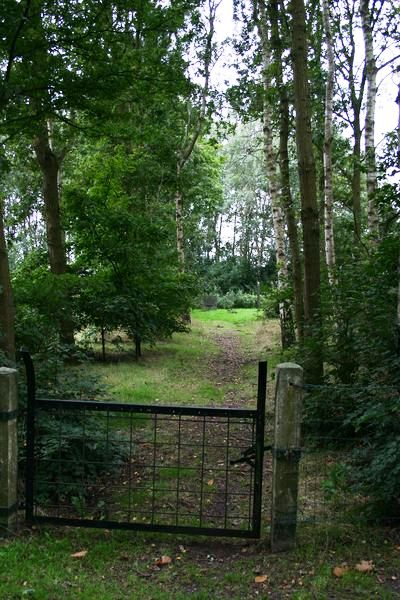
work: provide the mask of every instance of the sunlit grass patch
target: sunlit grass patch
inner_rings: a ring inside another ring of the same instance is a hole
[[[238,326],[242,324],[262,319],[263,315],[262,311],[255,309],[209,309],[211,310],[203,309],[194,309],[192,313],[192,318],[202,322],[216,321],[218,322],[229,323]]]

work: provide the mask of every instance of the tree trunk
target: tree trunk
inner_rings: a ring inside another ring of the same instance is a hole
[[[278,290],[282,290],[288,285],[288,272],[285,242],[284,214],[280,204],[280,197],[278,185],[278,177],[275,153],[273,143],[272,113],[269,96],[271,91],[271,80],[270,76],[271,62],[271,52],[268,31],[266,10],[264,0],[259,0],[258,5],[258,18],[257,22],[262,49],[263,73],[262,71],[264,93],[263,102],[263,129],[264,151],[268,190],[272,207],[275,251],[277,264]],[[280,300],[279,308],[282,348],[290,347],[294,342],[293,320],[288,300]]]
[[[43,177],[43,194],[45,210],[44,219],[45,217],[49,262],[51,272],[55,275],[64,275],[67,271],[67,264],[63,230],[60,217],[59,177],[60,163],[59,159],[53,150],[50,143],[48,126],[47,125],[42,128],[40,133],[35,139],[33,145],[35,152]],[[73,322],[68,318],[64,318],[60,323],[60,336],[62,343],[69,345],[74,345]]]
[[[361,239],[361,136],[360,113],[358,109],[354,109],[354,114],[353,133],[354,137],[353,144],[353,168],[351,185],[353,205],[354,231],[354,236],[355,244],[358,245]]]
[[[308,355],[305,362],[305,369],[307,381],[317,383],[321,381],[323,374],[323,360],[319,338],[320,330],[320,245],[319,219],[316,186],[316,177],[312,143],[311,118],[307,61],[307,46],[305,8],[303,0],[292,0],[291,8],[292,22],[292,55],[294,79],[294,91],[296,114],[296,136],[301,202],[302,207],[301,216],[303,231],[304,259],[304,300],[305,336],[309,342]]]
[[[370,234],[376,237],[378,236],[378,214],[375,199],[375,193],[377,184],[375,142],[375,113],[377,89],[377,67],[374,52],[374,47],[371,23],[372,16],[369,9],[369,0],[361,0],[360,7],[363,34],[365,50],[366,70],[367,92],[365,126],[365,152],[366,168],[368,211],[368,226]]]
[[[333,215],[333,196],[332,173],[332,151],[333,129],[333,102],[334,80],[335,65],[334,60],[334,52],[329,11],[329,4],[328,0],[322,0],[322,4],[326,46],[327,54],[327,64],[328,68],[326,85],[325,106],[324,144],[323,151],[324,173],[324,222],[325,244],[325,254],[328,273],[328,278],[331,285],[335,283],[335,263],[336,265],[335,253]]]
[[[14,309],[7,250],[4,228],[3,211],[3,204],[0,200],[0,350],[3,351],[8,359],[13,362],[15,361],[15,343],[14,320]]]
[[[297,341],[302,342],[304,335],[303,322],[304,318],[302,265],[299,242],[297,223],[291,190],[288,147],[289,139],[289,104],[287,87],[283,81],[282,64],[282,56],[284,49],[279,29],[279,9],[277,0],[273,0],[269,3],[271,23],[271,45],[274,55],[275,63],[274,67],[277,87],[279,96],[279,126],[280,130],[279,155],[281,198],[281,203],[285,213],[291,260],[291,265],[293,285],[294,309]]]
[[[182,194],[179,188],[175,191],[175,203],[176,225],[176,243],[178,259],[178,263],[180,271],[183,272],[185,271],[185,259],[184,236],[183,211],[183,199]],[[178,164],[177,171],[178,184],[179,186],[180,169]]]
[[[399,251],[398,264],[398,278],[397,301],[397,333],[396,337],[397,349],[397,354],[400,355],[400,253]],[[400,83],[398,86],[398,94],[396,100],[398,107],[398,116],[397,139],[397,164],[400,169]]]

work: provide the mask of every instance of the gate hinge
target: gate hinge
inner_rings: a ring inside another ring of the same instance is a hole
[[[256,445],[254,445],[244,451],[243,452],[241,457],[235,460],[231,460],[230,463],[232,465],[243,463],[247,464],[253,468],[255,467],[256,449]],[[272,445],[268,445],[263,447],[263,452],[266,452],[272,450]]]

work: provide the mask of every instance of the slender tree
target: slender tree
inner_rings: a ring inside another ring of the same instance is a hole
[[[360,5],[360,10],[365,51],[366,78],[367,84],[366,112],[365,121],[365,151],[367,190],[368,208],[368,226],[370,233],[376,237],[378,234],[378,216],[375,195],[377,183],[375,143],[375,113],[377,90],[377,67],[374,49],[373,29],[372,24],[373,18],[372,10],[376,2],[372,2],[372,7],[369,6],[369,0],[361,0]],[[380,2],[381,8],[384,2]]]
[[[332,285],[335,281],[335,277],[334,273],[336,260],[335,255],[334,230],[333,215],[333,194],[332,171],[332,153],[333,131],[333,100],[335,69],[334,49],[330,19],[329,6],[328,0],[322,0],[322,6],[324,25],[326,50],[327,56],[327,74],[325,100],[325,112],[324,145],[323,153],[324,159],[324,222],[325,244],[325,255],[329,281]]]
[[[284,48],[283,37],[284,19],[281,18],[282,14],[279,10],[279,0],[270,0],[269,5],[271,28],[271,44],[274,60],[273,68],[279,100],[279,161],[281,205],[285,213],[289,245],[293,286],[295,324],[297,341],[301,342],[303,338],[303,285],[302,264],[296,215],[291,188],[288,148],[289,144],[290,120],[288,86],[283,77],[283,60]]]
[[[14,311],[13,298],[8,261],[7,247],[4,233],[3,202],[0,202],[0,293],[0,348],[9,360],[13,361],[15,358],[15,344],[14,321]]]
[[[309,351],[307,360],[305,364],[306,376],[309,381],[319,382],[323,374],[323,359],[318,338],[318,332],[320,320],[320,246],[319,213],[317,201],[315,163],[313,154],[311,120],[311,111],[309,91],[307,60],[307,42],[305,8],[303,0],[292,0],[290,7],[292,22],[292,56],[294,80],[294,93],[296,113],[296,135],[298,168],[299,172],[301,204],[302,205],[301,216],[303,232],[304,260],[304,301],[305,335],[309,343]]]
[[[203,132],[206,121],[210,86],[211,68],[214,54],[214,44],[216,12],[218,8],[220,1],[216,0],[207,0],[207,11],[205,16],[206,24],[206,29],[203,49],[201,58],[203,81],[200,90],[199,106],[194,106],[189,99],[187,103],[187,115],[184,130],[184,135],[177,153],[176,174],[177,185],[175,195],[176,237],[178,260],[182,273],[185,269],[185,244],[184,221],[184,201],[181,186],[181,179],[182,173],[192,154],[196,144],[199,138]]]
[[[271,105],[271,69],[272,63],[271,46],[266,7],[264,0],[255,0],[254,5],[258,29],[261,42],[263,91],[263,137],[266,175],[269,195],[271,200],[274,232],[274,238],[278,280],[278,290],[282,290],[288,285],[288,262],[286,254],[285,231],[284,212],[281,205],[277,164],[276,157],[277,153],[274,147],[273,122],[273,117]],[[280,299],[279,308],[282,347],[286,348],[294,343],[293,320],[288,300]]]

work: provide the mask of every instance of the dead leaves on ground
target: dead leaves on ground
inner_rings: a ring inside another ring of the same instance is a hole
[[[166,555],[162,555],[160,558],[155,561],[155,564],[159,567],[168,565],[172,563],[172,559],[170,556]]]
[[[71,554],[70,556],[73,558],[83,558],[87,555],[88,551],[86,550],[82,550]]]
[[[367,560],[363,560],[355,566],[355,570],[362,573],[369,572],[373,571],[374,567],[373,561],[372,560],[366,561]]]
[[[362,560],[352,568],[345,564],[333,568],[333,575],[338,578],[342,577],[353,569],[354,570],[361,573],[371,573],[374,569],[374,564],[372,560]]]

